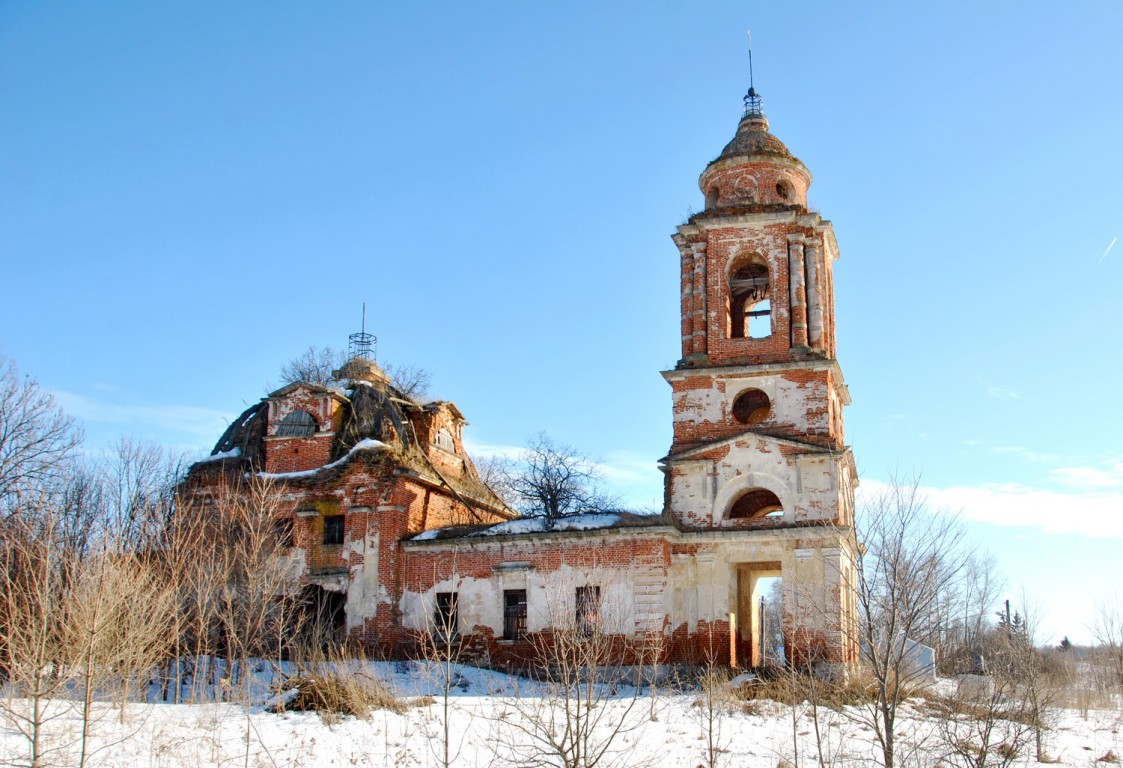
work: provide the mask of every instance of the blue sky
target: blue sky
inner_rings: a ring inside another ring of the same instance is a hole
[[[1123,9],[1109,1],[1070,8],[1027,2],[844,5],[805,3],[411,3],[165,2],[5,2],[0,7],[0,349],[52,390],[85,425],[91,451],[127,434],[195,452],[208,450],[231,417],[276,384],[279,365],[313,344],[342,346],[359,324],[362,301],[382,359],[429,368],[435,395],[456,401],[473,423],[466,434],[480,452],[506,450],[542,430],[601,459],[615,487],[638,507],[656,505],[662,489],[655,462],[670,445],[670,389],[657,373],[678,359],[677,252],[668,235],[701,201],[696,177],[733,134],[747,82],[745,29],[753,28],[756,83],[774,131],[815,174],[810,202],[834,222],[843,256],[836,269],[840,360],[853,396],[846,423],[866,490],[899,473],[920,473],[933,504],[961,510],[977,540],[995,553],[1017,602],[1023,589],[1042,607],[1044,639],[1086,639],[1095,604],[1123,593],[1123,464],[1118,310],[1123,296],[1123,151],[1120,91]]]

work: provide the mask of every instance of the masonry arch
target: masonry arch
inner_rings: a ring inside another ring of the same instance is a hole
[[[756,471],[749,474],[738,475],[730,478],[720,486],[714,500],[713,517],[715,524],[727,525],[745,522],[755,518],[731,517],[731,512],[740,499],[753,490],[765,490],[778,502],[782,516],[789,518],[795,507],[795,494],[793,488],[783,478],[764,472]],[[752,502],[744,501],[738,512],[742,513],[750,508]],[[773,514],[771,508],[766,514]],[[774,501],[770,506],[776,506]]]
[[[756,487],[747,489],[737,496],[726,512],[726,518],[733,520],[758,520],[770,517],[782,517],[784,512],[783,505],[778,496],[767,488]]]
[[[275,434],[279,437],[311,437],[315,434],[318,425],[316,419],[310,412],[303,410],[295,410],[284,416],[279,423]]]
[[[727,334],[729,338],[764,338],[772,335],[771,289],[771,278],[768,264],[762,255],[753,253],[739,256],[731,262],[727,280]]]

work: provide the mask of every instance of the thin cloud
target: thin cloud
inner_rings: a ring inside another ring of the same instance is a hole
[[[985,484],[977,486],[956,486],[945,488],[925,487],[921,490],[930,508],[959,513],[964,520],[1008,527],[1035,529],[1048,534],[1072,534],[1095,538],[1123,539],[1123,517],[1118,513],[1123,507],[1123,493],[1100,491],[1069,492],[1050,490],[1012,483],[1008,484]],[[888,488],[884,482],[864,479],[860,488],[862,497],[868,497]]]
[[[1090,492],[1112,489],[1123,489],[1123,461],[1117,460],[1111,462],[1107,462],[1105,467],[1066,467],[1053,470],[1050,475],[1060,482],[1076,489]]]
[[[118,426],[126,433],[147,434],[159,432],[197,438],[208,444],[213,443],[237,414],[203,407],[179,404],[157,404],[113,403],[66,391],[55,390],[53,394],[67,413],[85,422]]]
[[[992,453],[1002,455],[1012,455],[1027,461],[1035,463],[1048,462],[1055,462],[1059,461],[1061,457],[1055,454],[1040,452],[1033,449],[1021,446],[995,446],[989,449]]]
[[[1017,391],[1003,388],[996,386],[989,386],[986,391],[989,397],[1000,399],[1019,399],[1020,395]]]
[[[1097,263],[1097,265],[1102,263],[1113,248],[1116,244],[1118,238],[1116,235],[1106,249]]]

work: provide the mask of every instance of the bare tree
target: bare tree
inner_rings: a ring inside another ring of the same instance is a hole
[[[397,389],[402,396],[408,399],[420,402],[428,397],[432,378],[431,373],[426,369],[412,365],[397,365],[387,362],[382,367],[391,380],[391,384]]]
[[[1099,644],[1101,652],[1107,659],[1113,674],[1115,684],[1123,693],[1123,610],[1120,606],[1120,602],[1118,598],[1109,602],[1105,602],[1099,605],[1092,629],[1093,636]]]
[[[14,361],[0,354],[0,514],[11,503],[17,490],[28,491],[37,484],[50,485],[60,479],[62,467],[72,455],[82,436],[73,419],[63,413],[52,394],[41,387],[35,379],[20,375]]]
[[[279,378],[285,383],[302,382],[330,387],[338,386],[341,382],[335,380],[335,372],[344,366],[348,358],[345,353],[330,346],[320,347],[313,345],[298,356],[282,365]],[[427,397],[431,383],[431,373],[426,369],[413,365],[398,365],[386,362],[380,365],[389,378],[391,384],[404,398],[420,401]]]
[[[454,743],[452,726],[453,714],[453,694],[461,680],[459,668],[464,649],[464,641],[459,629],[459,598],[461,577],[455,576],[442,583],[441,591],[434,593],[434,602],[424,627],[415,634],[417,657],[416,662],[422,667],[424,675],[435,689],[440,715],[435,734],[427,733],[439,765],[449,768],[459,757],[463,742]],[[455,563],[450,570],[454,574],[458,572]]]
[[[637,765],[631,750],[621,742],[648,721],[640,705],[641,688],[624,684],[616,664],[634,654],[631,620],[626,607],[601,599],[600,586],[579,585],[571,589],[551,589],[547,607],[548,628],[531,636],[537,664],[545,676],[531,691],[517,695],[509,704],[514,711],[499,714],[507,732],[501,743],[510,753],[502,757],[519,766],[562,768],[606,768]]]
[[[286,384],[300,382],[329,386],[335,384],[333,372],[341,367],[345,360],[343,352],[330,346],[319,347],[312,345],[298,356],[283,364],[280,371],[280,379]]]
[[[167,450],[157,445],[122,437],[102,461],[100,471],[105,490],[105,534],[120,549],[135,551],[149,551],[162,544],[174,512],[175,491],[184,473],[186,462],[183,456]]]
[[[0,543],[0,667],[6,679],[6,695],[0,702],[0,709],[27,744],[27,760],[32,768],[41,766],[53,750],[46,737],[47,723],[63,714],[58,703],[69,682],[64,672],[68,667],[61,631],[65,609],[66,563],[54,529],[55,516],[49,506],[40,500],[29,501],[26,494],[21,494],[21,503],[4,526]]]
[[[210,541],[212,552],[204,556],[220,582],[214,614],[218,621],[222,646],[230,665],[230,686],[244,682],[249,660],[256,656],[279,658],[296,617],[299,582],[278,535],[278,523],[281,517],[281,497],[273,481],[252,477],[224,485],[214,497],[214,505],[202,512],[210,515],[214,534]],[[214,579],[207,575],[203,583],[213,584]]]
[[[858,515],[858,538],[866,550],[854,565],[854,586],[860,616],[855,629],[865,672],[871,677],[873,695],[868,706],[858,709],[862,723],[873,731],[885,768],[895,768],[899,752],[896,729],[898,707],[922,677],[933,673],[918,661],[913,638],[930,625],[942,589],[963,577],[966,559],[963,543],[964,530],[955,515],[927,510],[917,480],[903,482],[894,480],[883,494],[866,503]]]
[[[508,490],[515,505],[525,515],[546,518],[548,528],[563,517],[589,512],[608,511],[615,505],[615,500],[606,496],[599,488],[599,473],[593,461],[570,446],[556,443],[544,433],[539,433],[529,443],[518,459],[505,467],[503,486]]]
[[[736,703],[736,698],[729,688],[729,674],[727,669],[717,663],[712,655],[702,667],[699,682],[701,692],[694,704],[694,714],[701,731],[701,752],[705,768],[718,768],[728,762],[728,754],[731,737],[724,730],[725,721]]]
[[[97,691],[117,685],[123,717],[133,672],[145,675],[163,657],[170,643],[169,620],[172,593],[149,557],[133,553],[118,552],[107,546],[75,563],[70,575],[65,604],[65,615],[59,628],[77,688],[82,725],[78,764],[85,767],[91,754],[91,729],[97,719],[94,708]]]

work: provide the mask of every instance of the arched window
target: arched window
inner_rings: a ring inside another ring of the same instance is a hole
[[[706,196],[706,207],[711,209],[717,207],[720,197],[720,191],[718,187],[714,186],[709,189]]]
[[[770,401],[766,393],[759,389],[749,389],[740,393],[733,402],[732,415],[735,420],[741,424],[750,425],[759,424],[770,416]]]
[[[771,335],[771,318],[769,272],[766,264],[754,261],[735,270],[731,275],[729,281],[729,338],[763,338]]]
[[[439,447],[448,451],[454,451],[455,449],[453,437],[447,428],[443,428],[438,431],[434,442]]]
[[[762,488],[754,488],[746,491],[738,497],[729,510],[728,515],[729,519],[743,519],[754,520],[766,517],[777,517],[782,516],[783,510],[780,500],[773,492]]]
[[[317,423],[313,415],[307,411],[299,410],[290,413],[283,417],[277,428],[276,437],[311,437],[316,433]]]

